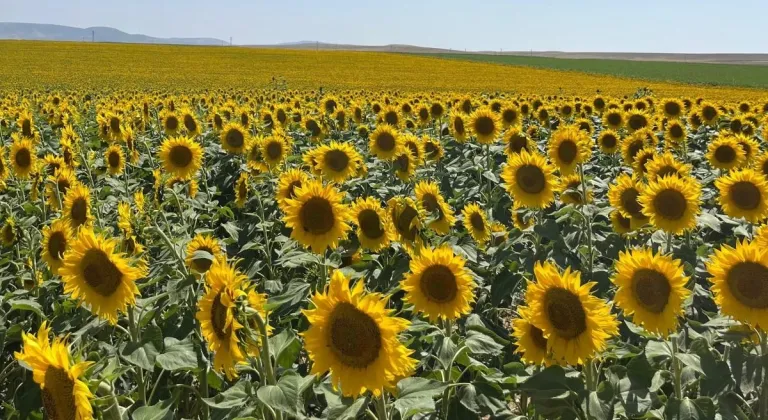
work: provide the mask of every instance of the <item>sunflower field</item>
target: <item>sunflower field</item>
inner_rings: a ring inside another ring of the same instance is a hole
[[[275,85],[258,89],[220,89],[215,91],[46,89],[5,91],[0,99],[0,414],[9,419],[379,419],[768,419],[768,227],[768,99],[732,100],[655,95],[647,88],[626,96],[301,89]]]

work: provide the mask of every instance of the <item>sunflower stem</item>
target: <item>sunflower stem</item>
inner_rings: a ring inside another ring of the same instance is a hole
[[[591,222],[582,211],[582,216],[586,225],[587,235],[588,258],[587,265],[590,278],[592,279],[594,259],[593,236]],[[586,207],[587,201],[587,189],[583,164],[578,164],[579,171],[580,183],[583,203]]]
[[[376,408],[377,416],[379,420],[388,420],[387,408],[386,403],[386,393],[383,389],[380,398],[376,398]]]
[[[760,414],[760,420],[768,420],[768,375],[764,374],[768,371],[768,333],[759,328],[757,329],[760,339],[761,351],[761,355],[763,366],[763,376],[760,391],[759,408]]]
[[[258,311],[255,311],[254,318],[261,334],[261,347],[260,356],[267,380],[268,385],[275,385],[277,383],[273,366],[271,361],[270,350],[270,346],[266,322]],[[282,420],[282,412],[276,410],[275,415],[275,419]]]
[[[666,253],[671,255],[673,250],[672,249],[672,242],[673,236],[671,233],[667,233],[666,244]]]
[[[677,342],[678,338],[676,334],[671,337],[672,349],[672,357],[671,366],[673,374],[675,396],[680,402],[682,399],[682,387],[681,383],[682,373],[677,359],[677,355],[679,351]]]
[[[265,225],[266,221],[264,208],[260,190],[256,188],[256,196],[257,196],[261,221],[261,229],[264,236],[266,249],[265,250],[266,255],[268,264],[268,270],[272,279],[274,277],[271,250],[271,240],[270,235],[267,231]]]
[[[137,321],[134,314],[135,310],[135,306],[131,306],[128,311],[129,322],[131,334],[131,338],[134,343],[139,344],[141,339],[140,334],[140,329]],[[146,385],[144,379],[143,370],[141,367],[137,367],[136,373],[137,371],[139,390],[139,396],[140,400],[146,404]]]

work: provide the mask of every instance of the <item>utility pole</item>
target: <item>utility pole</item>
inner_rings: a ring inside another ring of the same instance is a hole
[[[232,42],[232,36],[230,36],[230,44],[228,45],[232,46],[233,45]]]
[[[92,42],[95,42],[95,30],[92,30]]]

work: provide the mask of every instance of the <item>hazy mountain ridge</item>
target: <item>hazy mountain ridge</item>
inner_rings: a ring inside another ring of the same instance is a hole
[[[123,43],[164,44],[195,45],[224,45],[229,43],[222,40],[211,38],[163,38],[153,37],[141,34],[129,34],[111,27],[98,27],[80,28],[61,25],[28,23],[0,22],[0,39],[27,40],[74,41],[89,41]]]

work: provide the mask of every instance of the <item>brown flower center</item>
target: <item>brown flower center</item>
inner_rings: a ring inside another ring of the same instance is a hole
[[[647,311],[658,314],[663,312],[668,302],[671,290],[669,282],[665,275],[657,271],[650,269],[644,268],[635,272],[632,279],[633,291],[637,300]]]
[[[299,215],[304,231],[316,235],[322,235],[332,230],[335,224],[335,219],[332,204],[327,200],[320,197],[313,197],[303,204],[300,210]]]
[[[558,336],[568,339],[572,339],[580,335],[587,329],[586,320],[586,314],[579,298],[570,291],[563,288],[552,288],[547,291],[544,298],[545,300],[544,304],[546,313],[549,320]]]
[[[328,343],[331,350],[344,366],[360,369],[367,367],[378,359],[382,346],[381,332],[377,323],[369,315],[347,302],[339,302],[331,312],[328,324]]]
[[[750,308],[763,310],[768,308],[768,268],[763,265],[756,262],[747,261],[738,263],[731,268],[727,274],[726,281],[731,292],[738,301],[744,305]]]
[[[420,288],[425,297],[429,300],[438,303],[447,303],[453,301],[456,297],[458,293],[458,288],[455,275],[448,266],[440,265],[434,265],[427,268],[422,274],[420,280]]]
[[[117,291],[122,282],[123,274],[104,251],[97,249],[90,249],[85,253],[80,264],[81,270],[86,283],[97,293],[104,297],[109,297]]]

